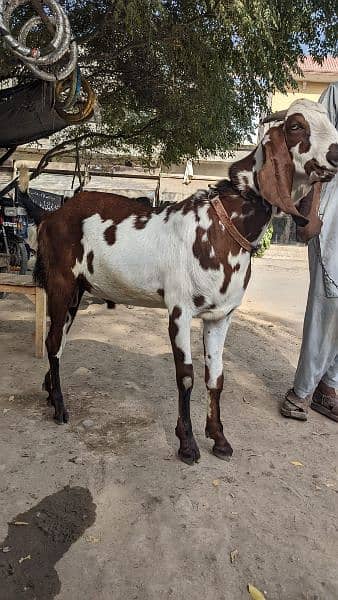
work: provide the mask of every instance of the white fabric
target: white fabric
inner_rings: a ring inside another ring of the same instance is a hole
[[[183,180],[183,183],[188,184],[190,183],[192,178],[193,178],[193,164],[191,159],[188,159],[186,163],[186,167]]]
[[[331,387],[338,389],[338,175],[323,187],[319,211],[323,224],[320,235],[310,241],[308,249],[309,253],[310,284],[306,311],[304,320],[302,344],[294,384],[294,391],[300,398],[304,398],[312,393],[321,380]],[[322,95],[319,101],[327,110],[331,121],[338,129],[338,82],[330,85]]]
[[[323,188],[320,205],[320,214],[323,220],[323,224],[320,236],[320,247],[322,260],[324,268],[323,270],[324,284],[327,297],[338,297],[338,195],[338,174],[336,177]],[[320,97],[319,102],[327,111],[331,123],[338,129],[338,81],[330,84]],[[331,281],[333,279],[336,285]]]
[[[338,298],[338,174],[334,179],[326,185],[322,192],[320,204],[320,215],[323,222],[322,229],[319,237],[320,241],[320,250],[322,261],[324,266],[323,273],[325,291],[327,298]]]
[[[318,238],[314,238],[309,244],[310,285],[304,323],[302,344],[294,384],[294,391],[300,398],[304,398],[312,393],[321,380],[331,387],[338,389],[338,298],[328,298],[325,291],[322,268],[318,257],[319,251]]]

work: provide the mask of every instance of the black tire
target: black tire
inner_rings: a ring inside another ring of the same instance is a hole
[[[18,250],[17,251],[20,262],[20,270],[18,274],[23,275],[27,273],[28,263],[28,254],[26,246],[24,242],[18,242],[17,245]]]

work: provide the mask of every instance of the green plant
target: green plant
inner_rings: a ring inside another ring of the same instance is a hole
[[[263,237],[260,245],[254,254],[254,256],[259,258],[263,256],[267,249],[270,247],[273,234],[273,226],[271,223],[268,228]]]

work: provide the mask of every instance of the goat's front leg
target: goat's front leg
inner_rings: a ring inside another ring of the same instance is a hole
[[[223,426],[220,417],[220,397],[223,387],[223,362],[222,357],[224,344],[230,321],[230,317],[226,317],[218,321],[204,321],[204,330],[203,334],[204,340],[205,364],[205,381],[207,389],[208,399],[206,426],[205,432],[207,437],[213,438],[214,442],[213,453],[219,458],[227,460],[231,456],[233,452],[232,448],[226,439],[223,433]]]
[[[170,311],[169,322],[169,333],[172,346],[176,370],[176,378],[179,396],[178,407],[178,420],[175,432],[180,441],[180,446],[178,454],[181,460],[190,465],[199,460],[200,456],[199,450],[193,435],[190,414],[190,398],[193,386],[193,370],[190,343],[190,336],[191,314],[177,306]]]

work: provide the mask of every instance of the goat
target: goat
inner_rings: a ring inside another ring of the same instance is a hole
[[[144,206],[137,201],[116,195],[96,192],[81,192],[55,212],[43,217],[38,229],[38,251],[35,272],[36,282],[46,290],[51,323],[46,343],[50,368],[46,375],[44,384],[55,411],[55,421],[60,424],[68,421],[68,412],[64,404],[59,375],[59,364],[69,330],[74,320],[84,290],[111,302],[149,307],[167,308],[169,315],[169,332],[175,364],[178,393],[178,419],[175,431],[180,443],[178,456],[189,465],[199,460],[200,453],[193,434],[190,416],[190,400],[194,379],[190,343],[190,327],[193,316],[202,319],[205,357],[205,378],[208,400],[205,434],[214,440],[213,453],[219,458],[228,460],[233,451],[223,432],[219,406],[223,383],[223,347],[233,312],[240,304],[251,275],[251,252],[264,233],[270,221],[273,210],[282,210],[293,215],[302,226],[308,222],[298,210],[296,199],[302,186],[310,190],[312,183],[331,179],[338,169],[338,133],[330,123],[325,111],[319,104],[305,100],[296,100],[289,108],[283,121],[270,129],[253,152],[231,166],[229,180],[224,180],[208,191],[201,191],[181,202],[157,209]],[[20,176],[20,187],[23,194],[27,193],[28,183],[23,170]]]

